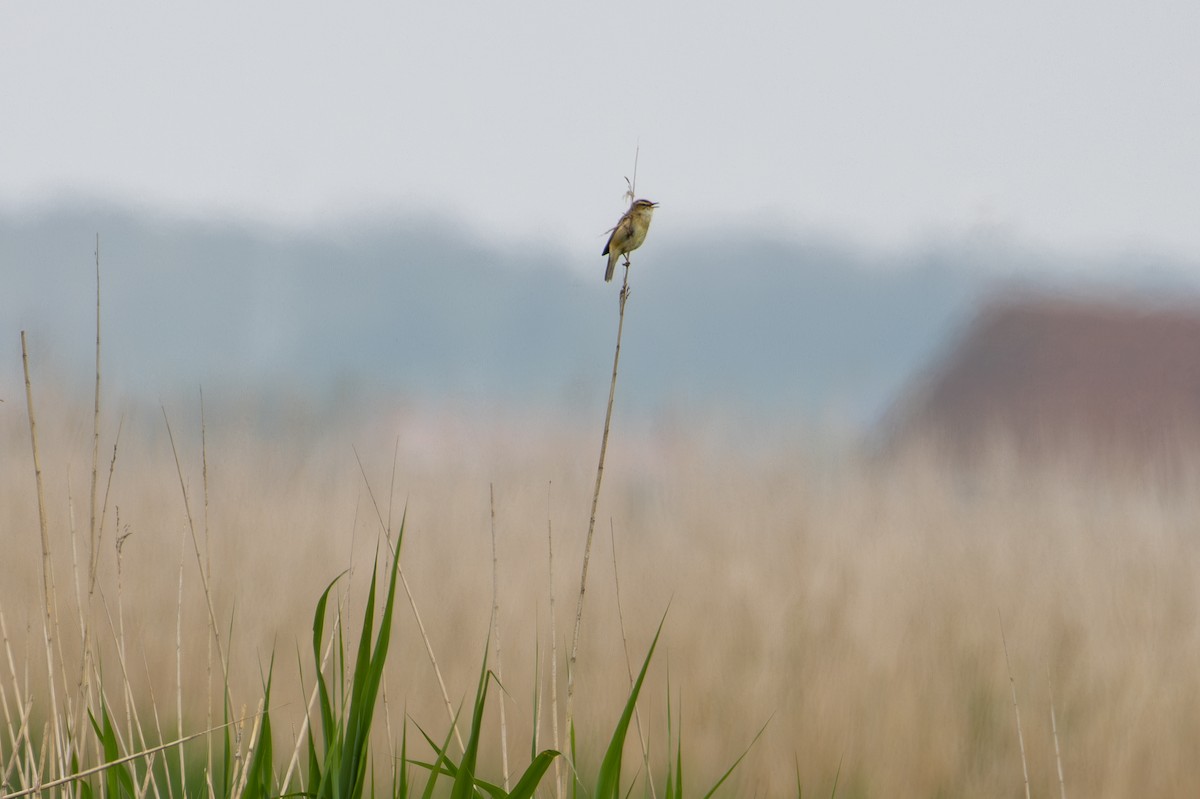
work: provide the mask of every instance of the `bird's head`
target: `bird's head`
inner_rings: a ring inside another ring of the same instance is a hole
[[[646,199],[636,199],[631,207],[631,211],[640,214],[651,215],[653,211],[659,204]]]

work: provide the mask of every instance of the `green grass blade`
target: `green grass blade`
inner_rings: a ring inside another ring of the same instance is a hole
[[[470,799],[474,794],[475,772],[482,729],[482,724],[490,673],[487,669],[487,656],[490,640],[490,635],[485,650],[473,712],[471,728],[465,748],[451,792],[451,799]]]
[[[344,728],[344,746],[338,766],[337,782],[340,796],[336,799],[360,799],[363,785],[359,782],[366,756],[364,743],[369,732],[370,717],[374,703],[372,698],[370,710],[364,708],[372,639],[377,585],[377,552],[362,622],[358,650],[351,681],[350,698]]]
[[[670,755],[673,738],[673,714],[671,702],[670,677],[668,672],[667,679],[666,705],[667,719],[667,743],[666,750],[668,754],[667,763],[667,773],[665,789],[665,799],[681,799],[681,788],[677,790],[675,776],[674,778],[676,764],[672,763]],[[681,762],[677,765],[681,768]]]
[[[747,747],[743,752],[704,796],[704,799],[709,799],[729,777],[742,761],[761,737],[765,731],[766,727],[769,721],[763,725]]]
[[[89,709],[88,714],[94,731],[101,745],[104,761],[110,763],[121,757],[119,743],[107,707],[107,703],[101,700],[101,723],[97,722]],[[125,797],[133,799],[136,795],[130,764],[121,764],[107,769],[104,773],[105,786],[107,799],[121,799]]]
[[[568,732],[569,739],[571,774],[571,799],[578,799],[578,792],[581,787],[577,766],[578,761],[577,757],[576,738],[574,722],[573,719]]]
[[[532,716],[533,726],[530,744],[530,754],[532,762],[536,762],[538,755],[536,751],[538,739],[540,716],[540,701],[541,667],[539,642],[535,639],[535,650],[533,684],[533,712]]]
[[[335,723],[332,705],[327,683],[321,668],[321,647],[323,639],[327,602],[334,587],[347,572],[343,572],[333,579],[319,598],[314,615],[313,628],[313,653],[319,699],[319,710],[322,734],[326,751],[335,734]],[[310,783],[314,780],[310,775]],[[310,724],[310,737],[312,728]]]
[[[674,799],[683,799],[684,771],[682,757],[682,738],[683,734],[682,715],[682,703],[680,703],[679,714],[679,725],[677,735],[676,758],[675,778],[676,778],[675,794]]]
[[[554,750],[546,750],[536,756],[508,795],[509,799],[531,799],[553,761],[560,753]]]
[[[264,688],[263,712],[256,744],[247,764],[247,782],[241,799],[268,799],[278,793],[272,784],[274,777],[273,770],[272,731],[269,711],[271,690],[273,675],[274,655],[272,655]]]
[[[831,793],[831,799],[835,799],[837,786],[840,779],[840,774],[842,767],[842,759],[839,759],[839,765],[836,773],[835,774],[835,778]]]
[[[343,773],[346,777],[344,797],[355,799],[360,797],[369,757],[369,737],[381,684],[390,641],[399,566],[399,546],[393,559],[389,583],[378,634],[372,647],[371,637],[376,581],[373,575],[359,646],[359,650],[354,669],[352,693],[347,723],[346,759],[343,763]],[[403,536],[403,521],[399,535]]]
[[[95,795],[92,785],[87,780],[82,780],[78,783],[80,799],[94,799]],[[79,760],[77,752],[73,752],[71,756],[71,773],[77,773],[82,770]]]
[[[632,689],[624,710],[613,735],[601,765],[595,795],[596,799],[620,799],[620,779],[622,755],[626,736],[633,716],[636,703],[665,620],[665,614],[660,623],[639,674]]]
[[[407,719],[404,719],[402,734],[402,741],[400,757],[396,776],[393,781],[394,788],[393,795],[393,799],[408,799],[409,792],[408,775],[407,746]]]
[[[449,770],[443,773],[453,774],[457,772],[457,768],[448,757],[447,752],[461,708],[456,713],[443,744],[439,747],[433,740],[420,726],[414,723],[418,730],[437,754],[437,758],[432,766],[417,761],[413,764],[429,768],[431,772],[430,778],[422,795],[422,799],[431,799],[438,776],[443,772],[441,766],[442,762],[449,764]]]

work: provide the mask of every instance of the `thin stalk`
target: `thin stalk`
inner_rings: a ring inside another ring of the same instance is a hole
[[[19,723],[16,727],[10,719],[7,702],[4,705],[7,729],[9,733],[12,753],[9,764],[4,767],[3,782],[10,783],[9,776],[15,768],[20,784],[28,784],[32,779],[27,767],[33,760],[32,743],[29,732],[30,715],[32,708],[32,700],[28,698],[23,701],[21,696],[28,696],[27,692],[22,691],[7,630],[4,614],[0,610],[0,638],[2,638],[9,672],[13,688],[13,697],[16,704]]]
[[[591,546],[594,535],[596,517],[612,417],[626,304],[630,293],[628,282],[630,261],[626,254],[623,283],[619,296],[619,319],[611,380],[594,489],[585,544],[579,592],[577,602],[572,641],[568,659],[566,724],[567,734],[572,734],[574,686],[584,598],[585,594]]]
[[[164,739],[163,729],[147,656],[143,648],[143,666],[146,677],[146,682],[150,708],[153,716],[155,733],[159,741]],[[153,754],[148,765],[146,776],[142,790],[142,797],[146,794],[147,786],[152,784],[153,788],[152,796],[160,797],[162,793],[154,776],[153,761]],[[173,799],[174,795],[167,764],[164,758],[164,771],[166,779],[166,799]],[[146,746],[147,742],[143,732],[141,742],[142,746]],[[185,784],[185,777],[181,776],[181,786]],[[182,736],[181,730],[178,735]]]
[[[431,642],[416,604],[402,565],[397,563],[397,571],[411,608],[441,691],[445,707],[449,716],[460,751],[466,752],[466,747],[457,723],[457,715],[448,695],[448,691],[434,652]],[[384,532],[392,557],[398,559],[399,553],[392,542],[391,535],[372,490],[363,465],[355,448],[356,460],[380,524]]]
[[[199,392],[201,427],[202,480],[204,520],[203,524],[204,542],[204,562],[202,568],[206,582],[211,584],[212,574],[209,523],[209,487],[207,473],[206,420],[203,391],[200,387]],[[213,722],[213,636],[206,636],[206,727],[212,728]],[[206,741],[206,760],[208,769],[211,774],[215,766],[213,742],[211,735]],[[181,767],[184,754],[180,749]]]
[[[492,624],[495,640],[496,662],[496,676],[501,686],[503,686],[502,655],[500,632],[498,581],[498,557],[496,539],[494,494],[494,484],[489,484],[492,552],[493,556],[493,591]],[[501,736],[501,753],[503,784],[506,792],[510,790],[509,764],[508,760],[506,715],[503,690],[499,700],[499,705]]]
[[[197,732],[182,738],[118,758],[114,760],[18,791],[4,795],[4,799],[17,799],[21,797],[33,795],[45,790],[74,782],[104,771],[110,768],[151,756],[158,752],[181,745],[202,736],[208,735],[225,727],[242,723],[242,719]]]
[[[104,515],[107,505],[108,492],[106,488],[104,508],[98,518],[98,479],[101,391],[101,290],[100,267],[100,237],[97,231],[95,255],[96,289],[96,334],[92,465],[90,503],[87,603],[85,607],[78,598],[78,576],[76,575],[77,604],[79,608],[80,626],[82,633],[81,662],[78,689],[79,712],[76,722],[76,729],[82,729],[85,710],[91,706],[92,697],[91,674],[91,611],[100,554],[100,539],[102,535]],[[112,472],[116,456],[116,444],[107,484],[111,487]]]
[[[1057,729],[1056,715],[1052,681],[1051,681],[1049,668],[1047,668],[1047,684],[1049,689],[1052,730],[1055,751],[1057,772],[1060,790],[1060,799],[1066,799],[1064,772]]]
[[[96,280],[96,332],[93,437],[90,506],[90,573],[94,575],[99,555],[98,539],[99,527],[97,514],[98,474],[100,427],[101,375],[101,295],[100,268],[100,240],[98,232],[96,238],[95,262]]]
[[[182,676],[182,612],[184,581],[185,538],[181,528],[180,533],[180,552],[178,570],[177,601],[176,650],[176,731],[177,737],[183,737]],[[179,760],[181,792],[186,789],[186,761],[182,747],[178,751]],[[171,782],[168,777],[167,786],[169,794],[171,791]],[[211,648],[211,636],[205,637]],[[211,737],[208,746],[211,752]],[[208,698],[211,704],[211,693]],[[208,713],[211,715],[211,705]],[[210,720],[205,726],[210,725]]]
[[[298,767],[300,754],[303,747],[304,737],[311,723],[313,708],[318,696],[320,673],[324,671],[329,664],[335,643],[338,639],[343,615],[348,602],[348,593],[339,599],[338,611],[334,618],[334,622],[318,670],[317,681],[315,681],[305,707],[305,715],[302,721],[294,749],[283,779],[279,784],[282,788],[286,789]]]
[[[117,655],[122,677],[123,697],[126,714],[126,722],[128,746],[133,749],[136,739],[134,729],[135,707],[131,681],[126,658],[127,652],[123,606],[124,602],[123,591],[123,546],[132,533],[128,532],[116,538],[116,562],[117,584],[116,592],[117,602],[117,621],[115,633],[117,638]],[[118,725],[114,724],[114,728],[119,738],[120,732]],[[140,730],[140,718],[137,724]]]
[[[563,751],[560,745],[558,715],[557,661],[557,645],[553,559],[553,544],[552,521],[550,511],[550,494],[552,482],[547,483],[547,520],[549,576],[549,602],[550,626],[549,633],[551,644],[551,685],[550,689],[553,748],[557,751]],[[556,758],[554,764],[555,770],[556,798],[563,799],[564,788],[561,758]]]
[[[44,606],[43,625],[52,720],[55,732],[54,739],[57,743],[59,736],[59,715],[55,684],[53,647],[54,631],[58,628],[54,618],[53,581],[47,518],[42,472],[40,462],[36,426],[36,419],[27,349],[26,333],[23,329],[20,335],[27,404],[27,410],[31,442],[39,516],[39,525],[42,553],[42,581]]]
[[[387,743],[387,753],[395,753],[392,726],[390,722],[390,708],[388,698],[388,685],[386,672],[382,678],[382,696],[383,714]]]
[[[82,717],[84,706],[82,689],[73,697],[68,681],[65,657],[62,652],[62,641],[60,635],[58,644],[64,699],[64,717],[67,721],[68,726],[66,759],[69,763],[76,751],[78,745],[81,750],[85,743],[73,732],[82,728]],[[81,593],[78,542],[79,533],[76,524],[73,494],[69,471],[67,480],[70,553],[71,559],[71,583],[74,590],[78,623],[81,633],[85,629],[84,608]],[[80,711],[80,724],[73,723],[76,708]],[[80,673],[80,681],[75,688],[81,689],[83,677]]]
[[[1004,631],[1002,617],[1000,617],[1000,625],[1007,672],[1009,677],[1016,721],[1018,740],[1024,779],[1024,787],[1026,799],[1031,799],[1028,769],[1016,690],[1015,683],[1011,668]]]
[[[105,525],[107,510],[123,426],[124,416],[119,421],[108,471],[106,487],[100,514],[97,534],[93,547],[89,569],[86,613],[82,614],[84,619],[79,692],[81,699],[75,729],[84,729],[85,710],[94,706],[93,680],[95,669],[95,663],[92,655],[93,617],[94,600],[99,560],[98,553]]]
[[[212,636],[216,645],[218,658],[222,666],[224,682],[226,687],[226,701],[231,699],[228,695],[229,679],[225,655],[220,640],[218,626],[211,594],[209,577],[205,572],[190,506],[187,490],[177,449],[173,437],[173,433],[165,407],[161,407],[176,467],[193,548],[201,578],[202,587],[206,602]]]
[[[618,568],[618,562],[615,543],[615,534],[610,520],[610,538],[612,550],[614,586],[617,610],[629,682],[632,688],[635,680],[632,670],[627,637],[623,617],[620,595]],[[652,799],[657,799],[655,784],[651,768],[648,745],[642,729],[642,724],[640,718],[640,711],[635,704],[634,711],[634,718],[647,775],[647,781]]]

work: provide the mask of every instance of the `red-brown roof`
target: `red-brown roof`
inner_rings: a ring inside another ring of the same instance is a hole
[[[1047,455],[1068,448],[1124,462],[1179,457],[1200,431],[1200,307],[1165,306],[1129,301],[1104,301],[1041,298],[996,300],[984,308],[930,379],[913,392],[896,420],[903,438],[916,433],[930,435],[959,452],[977,451],[995,439],[1004,439],[1022,454]]]

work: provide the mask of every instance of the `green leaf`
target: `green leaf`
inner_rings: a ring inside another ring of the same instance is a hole
[[[443,773],[453,776],[457,769],[446,754],[461,708],[455,714],[445,740],[440,748],[419,725],[415,725],[422,735],[439,756],[432,766],[419,762],[414,761],[415,765],[431,769],[431,776],[422,795],[422,799],[431,799],[438,776]],[[448,770],[442,771],[441,763],[448,763]]]
[[[471,727],[467,742],[451,792],[451,799],[471,799],[474,794],[475,772],[485,704],[490,673],[487,669],[487,653],[490,646],[490,635],[484,650],[484,657],[477,690]]]
[[[105,763],[112,763],[121,757],[119,744],[105,701],[101,699],[101,724],[97,722],[89,709],[88,715],[101,746]],[[134,787],[134,781],[128,764],[113,765],[104,771],[105,786],[108,799],[134,798],[136,794]]]
[[[630,723],[632,719],[637,700],[665,620],[665,613],[654,638],[613,735],[601,765],[595,795],[596,799],[620,799],[620,777],[623,748]]]
[[[554,750],[546,750],[536,756],[508,795],[509,799],[530,799],[533,795],[552,762],[560,753]]]
[[[241,799],[268,799],[278,793],[273,787],[272,754],[272,732],[269,712],[274,656],[273,654],[264,687],[263,713],[257,741],[246,766],[246,785]]]
[[[709,799],[729,777],[757,742],[764,732],[768,724],[764,724],[745,750],[704,796],[704,799]]]

